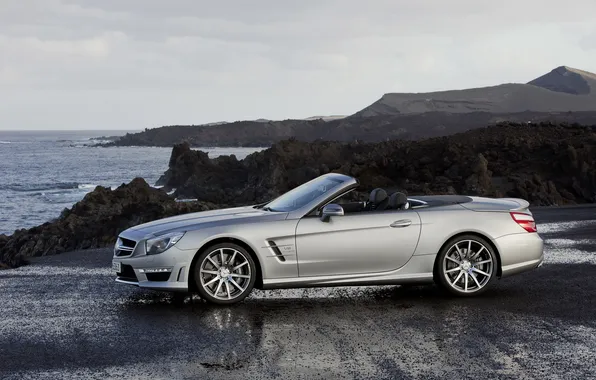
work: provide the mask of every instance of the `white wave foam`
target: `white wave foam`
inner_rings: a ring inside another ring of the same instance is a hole
[[[13,142],[7,141],[0,141],[0,144],[10,144]]]
[[[90,138],[92,139],[84,140],[84,141],[88,143],[97,144],[104,144],[112,142],[112,140],[106,139],[96,139]]]
[[[88,190],[92,190],[96,188],[97,186],[98,185],[90,184],[79,184],[78,187],[78,189]]]

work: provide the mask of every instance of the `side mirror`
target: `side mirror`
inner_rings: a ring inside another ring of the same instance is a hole
[[[325,206],[324,206],[322,210],[321,217],[321,221],[326,222],[328,222],[331,216],[342,216],[344,215],[344,211],[342,207],[340,205],[336,204],[329,204]]]

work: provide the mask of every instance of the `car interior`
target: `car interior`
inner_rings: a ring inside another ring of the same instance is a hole
[[[410,204],[412,203],[403,192],[395,192],[390,195],[382,188],[375,188],[370,194],[367,201],[348,201],[340,199],[333,202],[342,206],[345,214],[350,214],[368,211],[400,210],[405,210],[410,208],[413,206],[420,206],[424,203],[414,201],[414,205]]]

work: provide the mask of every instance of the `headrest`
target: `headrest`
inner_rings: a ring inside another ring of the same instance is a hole
[[[376,188],[371,192],[369,197],[369,201],[374,204],[378,204],[384,201],[388,198],[386,191],[381,188]]]
[[[400,192],[395,192],[390,196],[389,201],[389,207],[393,209],[403,209],[407,208],[408,202],[407,197],[404,193]]]

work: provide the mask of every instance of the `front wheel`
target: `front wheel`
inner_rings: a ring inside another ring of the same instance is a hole
[[[251,291],[254,285],[256,278],[256,266],[250,254],[242,247],[232,243],[223,243],[221,244],[213,245],[202,252],[196,262],[194,270],[194,279],[200,296],[209,302],[222,305],[227,305],[236,303],[242,301]]]
[[[485,239],[472,235],[465,235],[453,239],[446,244],[439,254],[437,261],[436,275],[439,285],[447,290],[451,293],[460,296],[471,296],[480,294],[487,290],[495,278],[497,267],[496,255],[490,244],[487,243]]]

